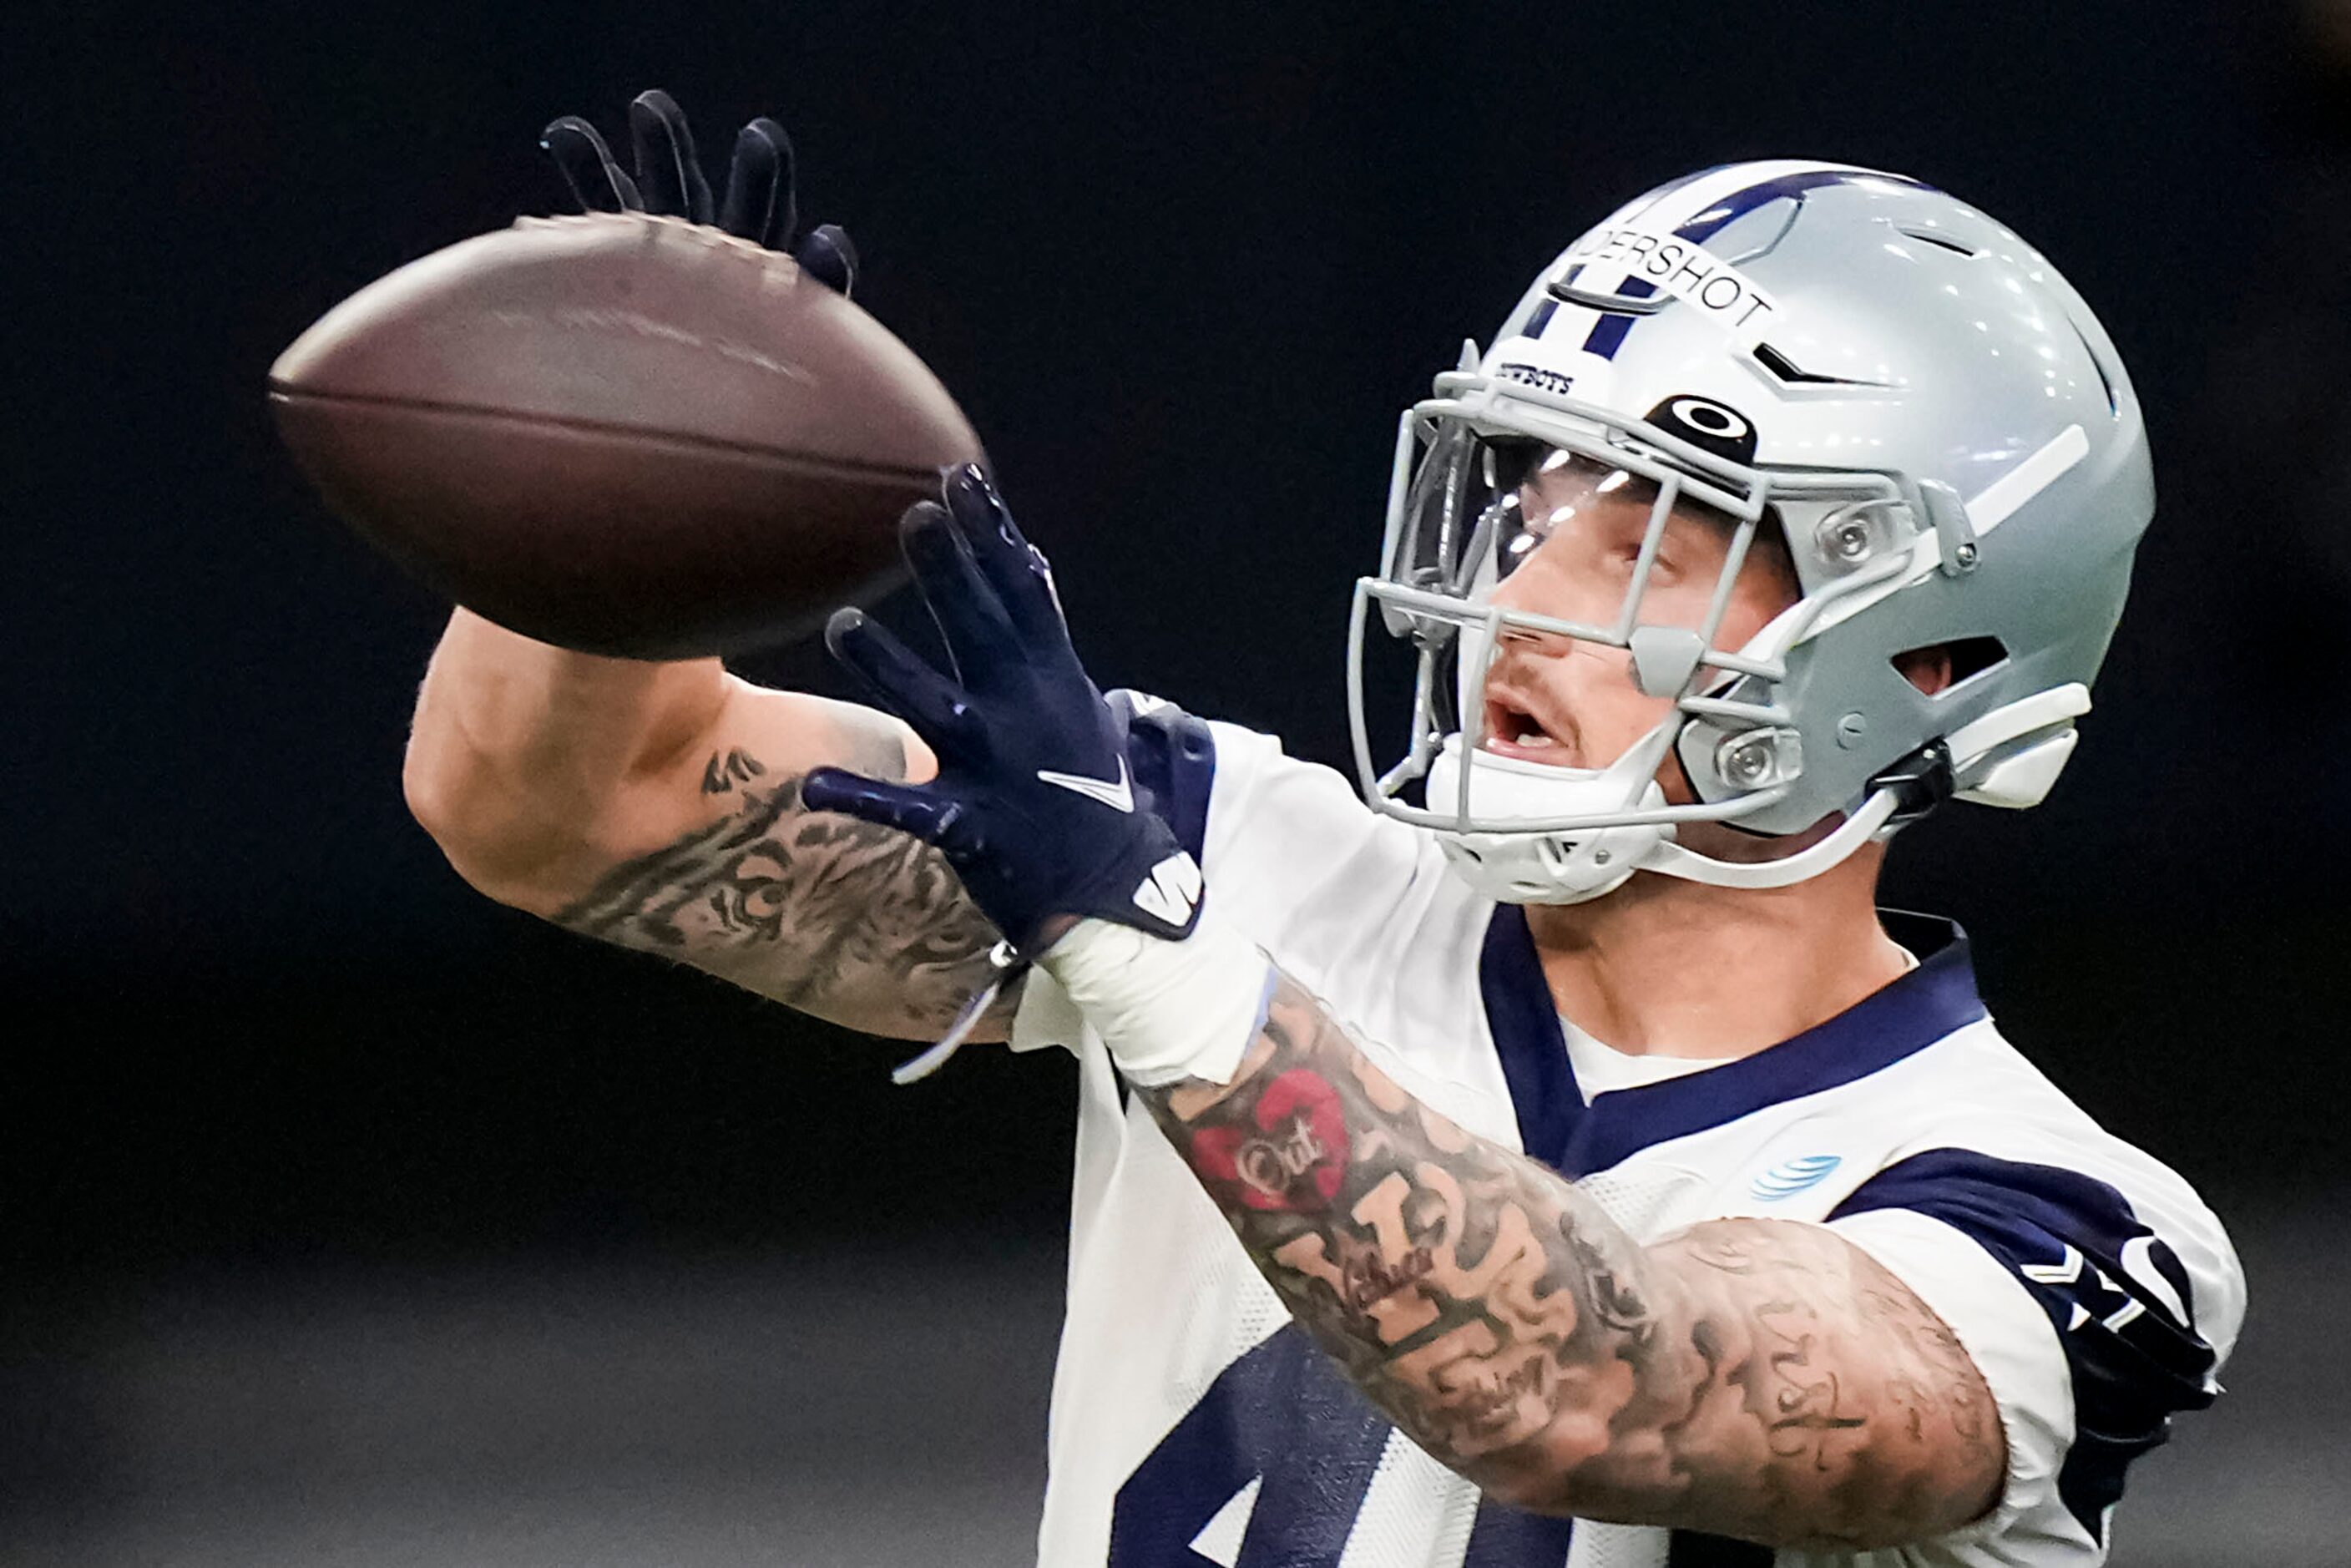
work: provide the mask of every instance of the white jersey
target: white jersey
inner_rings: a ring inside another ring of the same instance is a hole
[[[1047,1568],[1643,1568],[1847,1563],[1876,1568],[2082,1568],[2100,1562],[2126,1462],[2164,1439],[2171,1411],[2208,1404],[2242,1314],[2242,1273],[2221,1228],[2179,1176],[2099,1128],[1998,1034],[1978,996],[1963,937],[1947,922],[1886,917],[1919,967],[1849,1010],[1761,1053],[1688,1074],[1588,1096],[1580,1089],[1521,910],[1487,901],[1451,873],[1429,835],[1368,811],[1337,773],[1286,758],[1272,739],[1137,698],[1130,756],[1136,784],[1202,862],[1216,908],[1324,1001],[1384,1071],[1457,1123],[1560,1169],[1644,1241],[1713,1217],[1750,1216],[1827,1224],[1899,1275],[1960,1338],[1998,1400],[2010,1468],[2001,1504],[1975,1526],[1902,1551],[1822,1554],[1769,1549],[1687,1532],[1533,1516],[1487,1500],[1389,1425],[1297,1327],[1144,1107],[1123,1093],[1103,1047],[1046,976],[1031,974],[1013,1046],[1068,1045],[1082,1064],[1067,1313],[1051,1404],[1050,1470],[1039,1556]]]

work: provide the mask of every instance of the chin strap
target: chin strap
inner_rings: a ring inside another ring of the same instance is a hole
[[[1769,889],[1791,885],[1831,870],[1896,821],[1903,797],[1896,789],[1876,789],[1858,810],[1828,836],[1797,853],[1783,858],[1752,862],[1728,862],[1704,855],[1671,841],[1660,841],[1640,868],[1709,885],[1748,889]]]
[[[1661,841],[1643,863],[1643,868],[1711,885],[1750,889],[1769,889],[1791,885],[1832,870],[1868,841],[1923,818],[1958,791],[1950,746],[1938,739],[1918,749],[1871,780],[1865,802],[1830,834],[1807,848],[1786,857],[1754,862],[1726,862],[1703,855],[1674,841]]]

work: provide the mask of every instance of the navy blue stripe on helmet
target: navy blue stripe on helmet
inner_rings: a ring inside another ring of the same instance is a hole
[[[1721,199],[1676,230],[1676,237],[1701,243],[1737,219],[1776,200],[1801,195],[1812,190],[1850,183],[1861,179],[1882,179],[1916,187],[1921,183],[1903,176],[1880,174],[1874,172],[1845,169],[1823,169],[1792,172],[1744,188]]]
[[[1779,199],[1799,196],[1811,190],[1849,183],[1859,178],[1885,179],[1913,186],[1921,183],[1903,176],[1845,169],[1820,169],[1792,172],[1743,188],[1724,196],[1675,230],[1675,237],[1699,245],[1739,218]],[[1584,345],[1585,351],[1613,360],[1637,318],[1632,316],[1607,314],[1595,324]],[[1654,298],[1656,287],[1646,279],[1630,279],[1617,292],[1630,300]]]
[[[1611,360],[1621,347],[1635,319],[1632,315],[1611,312],[1602,314],[1593,327],[1583,346],[1583,351]]]

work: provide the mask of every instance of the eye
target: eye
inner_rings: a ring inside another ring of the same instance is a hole
[[[1610,528],[1604,542],[1605,558],[1613,566],[1629,572],[1636,564],[1642,552],[1647,531],[1646,526],[1635,526],[1628,522]],[[1663,564],[1662,551],[1658,561]]]

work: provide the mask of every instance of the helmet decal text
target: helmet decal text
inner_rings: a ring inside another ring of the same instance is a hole
[[[1585,273],[1607,267],[1621,268],[1627,282],[1639,281],[1692,306],[1747,347],[1759,341],[1779,313],[1779,305],[1748,276],[1693,241],[1651,232],[1636,226],[1620,225],[1595,230],[1564,257],[1562,276],[1548,286],[1553,296],[1573,301],[1578,291],[1587,295],[1607,292],[1582,280]]]

